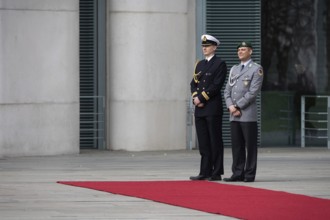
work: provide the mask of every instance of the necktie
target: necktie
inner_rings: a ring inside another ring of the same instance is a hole
[[[244,68],[244,65],[241,66],[241,72]]]
[[[208,62],[207,58],[206,60],[205,58],[205,64],[209,63]]]

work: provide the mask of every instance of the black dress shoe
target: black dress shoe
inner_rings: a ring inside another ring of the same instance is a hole
[[[221,181],[222,179],[220,175],[218,176],[212,176],[207,179],[210,181]]]
[[[228,182],[232,182],[243,181],[243,178],[239,177],[233,177],[233,176],[229,178],[224,178],[224,181]]]
[[[209,178],[209,177],[203,175],[200,175],[196,176],[192,176],[191,175],[190,180],[205,180]]]
[[[245,177],[244,182],[254,182],[254,178],[246,178]]]

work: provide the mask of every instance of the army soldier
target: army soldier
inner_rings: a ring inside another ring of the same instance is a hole
[[[263,70],[260,65],[252,61],[251,57],[253,48],[250,42],[241,42],[237,47],[238,58],[241,60],[240,64],[235,65],[231,68],[227,84],[224,93],[225,102],[230,114],[231,137],[233,162],[232,169],[233,175],[229,178],[224,178],[224,181],[237,181],[252,182],[255,180],[257,164],[257,138],[258,134],[257,121],[257,108],[256,99],[261,89],[263,80]]]
[[[221,176],[224,172],[223,163],[223,152],[222,127],[222,118],[223,110],[221,90],[223,86],[227,73],[227,67],[225,62],[215,55],[215,51],[220,44],[219,40],[212,36],[206,34],[201,36],[202,44],[202,50],[205,60],[202,60],[196,63],[194,75],[190,84],[193,103],[195,106],[195,122],[196,130],[199,146],[199,151],[201,156],[200,171],[198,175],[189,177],[192,180],[204,180],[217,181],[222,179]]]

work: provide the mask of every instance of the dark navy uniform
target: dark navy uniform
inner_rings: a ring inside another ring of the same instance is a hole
[[[202,177],[220,176],[224,173],[223,162],[223,151],[222,128],[222,120],[223,110],[221,90],[225,80],[227,72],[227,67],[225,62],[215,55],[208,61],[204,60],[197,62],[193,79],[190,84],[192,97],[198,97],[204,107],[195,106],[195,120],[197,136],[199,144],[199,149],[201,157],[200,171],[199,175],[202,179],[206,179]]]

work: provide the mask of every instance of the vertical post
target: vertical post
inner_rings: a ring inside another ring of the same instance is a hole
[[[206,0],[197,1],[196,2],[196,45],[196,51],[197,59],[202,59],[204,58],[200,45],[200,36],[205,33],[206,29]]]
[[[192,114],[193,116],[192,109],[192,103],[191,96],[188,100],[187,107],[187,131],[186,148],[188,150],[192,150],[193,146],[192,144],[193,128],[193,119]]]
[[[301,147],[304,148],[305,146],[305,96],[301,96]]]
[[[292,94],[288,97],[290,98],[291,111],[291,115],[289,115],[289,118],[291,118],[291,122],[292,136],[292,145],[295,145],[296,143],[296,130],[295,115],[296,109],[294,108],[298,108],[300,107],[296,107],[294,103],[294,98]]]
[[[328,120],[327,125],[327,146],[329,150],[330,148],[330,96],[328,96],[327,99],[327,122]]]
[[[98,130],[97,137],[98,137],[97,142],[97,149],[102,149],[102,150],[106,149],[106,135],[105,103],[105,97],[106,89],[105,84],[106,80],[106,12],[106,0],[98,0],[97,3],[97,44],[97,74],[96,72],[97,78],[97,97],[98,95],[97,102],[97,112],[101,114],[97,114],[97,121],[102,121],[97,123],[97,132]]]

